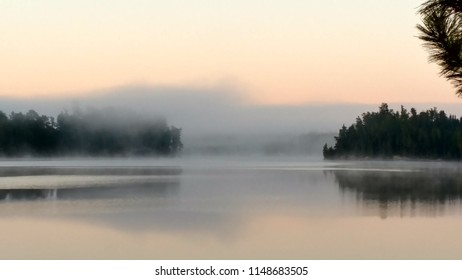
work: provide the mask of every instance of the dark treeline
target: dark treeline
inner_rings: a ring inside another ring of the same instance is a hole
[[[131,155],[171,155],[182,149],[181,136],[181,129],[167,126],[165,120],[153,120],[137,116],[128,112],[120,112],[115,109],[96,110],[92,109],[84,113],[79,110],[70,113],[66,111],[59,114],[57,118],[41,115],[31,109],[26,114],[13,112],[8,116],[0,110],[0,156],[21,156],[26,155],[43,156],[83,155],[96,156]]]
[[[462,120],[452,115],[448,115],[443,111],[439,111],[435,108],[418,113],[413,107],[409,112],[401,106],[400,112],[389,109],[385,103],[379,107],[379,112],[368,112],[357,118],[355,123],[347,128],[344,124],[335,138],[336,143],[332,148],[324,144],[323,154],[326,159],[359,157],[390,158],[396,156],[435,159],[462,159]]]

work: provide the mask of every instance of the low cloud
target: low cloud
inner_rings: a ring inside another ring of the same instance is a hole
[[[266,141],[267,146],[277,146],[278,141],[288,143],[297,137],[311,132],[326,133],[335,133],[343,124],[348,125],[354,122],[356,117],[367,111],[376,111],[380,104],[312,104],[290,105],[274,105],[270,106],[249,104],[244,98],[245,94],[230,86],[221,86],[204,88],[190,87],[170,87],[129,86],[76,94],[74,98],[66,97],[50,99],[26,99],[0,98],[0,110],[5,112],[35,110],[41,114],[56,115],[65,109],[70,110],[77,105],[81,108],[104,108],[111,107],[131,110],[148,115],[165,117],[169,124],[182,128],[185,145],[188,146],[188,140],[194,147],[194,141],[204,141],[209,138],[212,142],[217,140],[233,143],[237,146],[252,146],[248,142]],[[450,114],[462,115],[462,104],[422,104],[403,104],[406,108],[415,107],[418,111],[428,109],[436,106]],[[401,104],[389,104],[391,108],[398,109]]]

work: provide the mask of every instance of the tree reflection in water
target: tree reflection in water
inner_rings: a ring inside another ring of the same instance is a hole
[[[361,171],[357,170],[333,170],[325,172],[333,173],[337,184],[342,194],[353,194],[358,205],[370,210],[379,210],[380,217],[385,218],[397,212],[401,216],[408,216],[428,215],[433,216],[446,215],[449,210],[457,210],[461,204],[462,194],[462,176],[454,172],[450,172],[425,170],[412,172]]]
[[[174,194],[179,191],[180,184],[178,180],[172,180],[168,182],[149,181],[119,184],[102,185],[100,184],[93,186],[77,187],[28,189],[0,189],[0,201],[44,200],[53,200],[104,199],[121,199],[125,198],[134,199],[139,198],[160,197]]]
[[[18,185],[18,179],[13,184],[4,181],[0,188],[0,201],[33,200],[54,200],[59,199],[63,200],[82,199],[108,199],[156,197],[171,194],[177,192],[180,184],[178,175],[182,174],[182,169],[177,167],[63,167],[14,167],[0,167],[0,178],[19,178],[22,183]],[[37,182],[36,178],[42,178],[48,176],[57,176],[51,178],[49,183],[54,185],[49,185],[44,182]],[[60,185],[57,178],[68,178],[67,184]],[[92,183],[92,181],[98,181],[98,183]]]

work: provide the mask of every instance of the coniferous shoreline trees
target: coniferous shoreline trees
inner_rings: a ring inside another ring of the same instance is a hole
[[[93,110],[83,113],[79,110],[72,113],[63,112],[56,118],[39,114],[33,110],[29,110],[26,114],[13,112],[8,116],[0,110],[0,156],[71,156],[113,156],[136,155],[172,155],[182,150],[181,135],[181,130],[173,126],[167,126],[165,120],[160,120],[145,119],[112,109]]]
[[[379,108],[379,112],[368,112],[357,118],[355,123],[347,128],[344,124],[335,138],[335,144],[332,148],[324,144],[323,153],[325,159],[374,158],[391,158],[396,157],[458,160],[462,158],[462,119],[452,115],[448,115],[443,111],[439,111],[435,108],[418,113],[413,107],[409,113],[402,105],[400,112],[389,109],[387,104],[383,103]]]

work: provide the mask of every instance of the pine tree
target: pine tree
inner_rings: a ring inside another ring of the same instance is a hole
[[[456,89],[456,94],[462,98],[462,0],[429,0],[422,4],[418,12],[422,18],[422,24],[416,25],[420,33],[418,37],[424,42],[424,47],[429,51],[429,61],[438,64],[440,68],[440,74],[448,80],[452,82]]]

